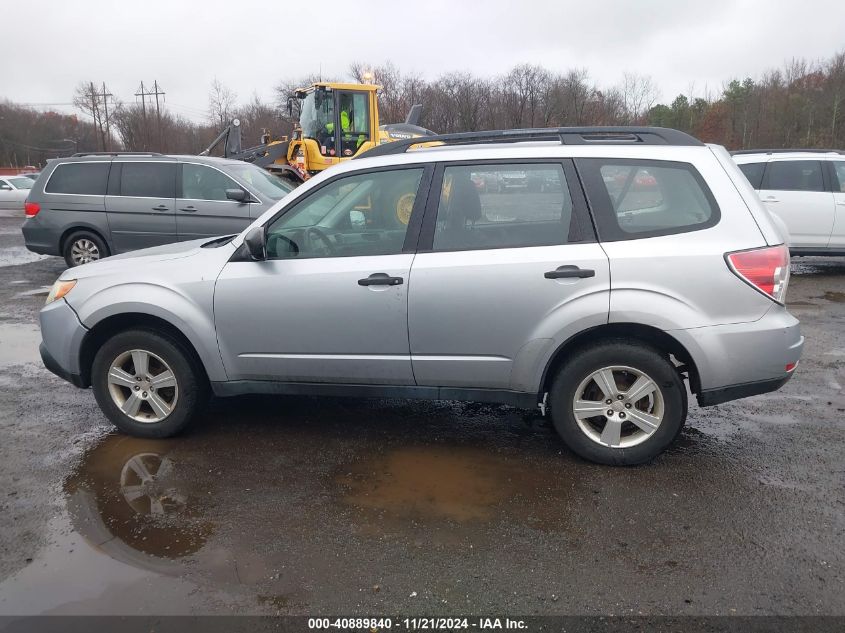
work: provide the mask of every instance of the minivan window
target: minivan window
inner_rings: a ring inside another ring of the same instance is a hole
[[[185,163],[182,167],[182,198],[186,199],[220,201],[227,201],[226,189],[243,189],[239,184],[218,170],[204,165]]]
[[[280,178],[257,166],[244,163],[244,164],[227,165],[227,169],[237,177],[255,189],[261,194],[273,200],[279,200],[293,190],[294,186],[288,181],[284,181]]]
[[[598,220],[603,240],[639,238],[698,230],[715,224],[719,218],[716,202],[700,174],[690,163],[633,159],[578,159],[577,164],[587,183],[592,204],[600,210]]]
[[[740,164],[739,167],[754,189],[759,190],[761,186],[764,170],[766,163],[761,162],[759,163],[750,163]]]
[[[509,248],[563,244],[571,240],[572,202],[562,166],[558,164],[481,164],[466,166],[450,166],[445,168],[438,207],[433,245],[434,250],[451,250]]]
[[[51,175],[45,189],[45,193],[87,195],[105,195],[110,165],[108,162],[91,162],[87,163],[66,163],[58,165]]]
[[[822,174],[822,165],[821,161],[803,160],[793,161],[771,161],[768,166],[764,188],[768,190],[803,191],[825,191]]]
[[[126,162],[122,163],[121,176],[120,195],[131,197],[166,198],[175,198],[176,167],[174,162]]]

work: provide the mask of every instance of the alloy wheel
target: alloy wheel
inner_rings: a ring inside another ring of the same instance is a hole
[[[572,408],[574,416],[581,430],[593,441],[603,446],[614,448],[625,448],[635,446],[649,439],[659,427],[664,417],[665,407],[663,395],[656,382],[644,372],[628,366],[608,366],[593,372],[581,382],[575,392]]]
[[[164,420],[173,410],[177,403],[179,392],[175,374],[162,358],[146,350],[134,349],[121,354],[112,362],[107,376],[108,390],[114,403],[127,417],[142,423],[155,423]]]

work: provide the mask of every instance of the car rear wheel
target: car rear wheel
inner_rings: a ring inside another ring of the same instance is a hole
[[[66,262],[69,267],[73,267],[92,262],[109,256],[110,253],[106,244],[99,236],[92,232],[88,231],[78,231],[69,236],[65,241],[63,250],[63,254]]]
[[[182,343],[171,337],[147,330],[131,330],[114,335],[96,353],[92,367],[92,387],[100,408],[117,428],[130,435],[149,438],[174,436],[187,427],[207,400],[207,384],[204,374],[191,353]]]
[[[583,458],[603,464],[618,465],[634,465],[649,461],[666,449],[676,438],[684,424],[687,412],[687,396],[684,382],[669,359],[647,345],[618,340],[610,341],[582,351],[563,367],[554,382],[550,394],[551,415],[555,428],[568,447]]]

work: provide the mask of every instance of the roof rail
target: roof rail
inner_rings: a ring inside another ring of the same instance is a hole
[[[845,150],[829,149],[796,148],[780,148],[778,149],[737,150],[729,153],[732,155],[765,154],[788,153],[826,153],[845,154]]]
[[[354,158],[381,156],[405,153],[410,146],[435,142],[450,145],[474,144],[553,140],[565,145],[588,145],[631,144],[693,146],[704,146],[701,142],[688,134],[674,129],[657,127],[603,126],[587,127],[534,128],[455,133],[404,139],[383,144],[364,152]]]
[[[164,156],[164,154],[157,152],[118,151],[93,151],[91,152],[79,152],[75,153],[70,157],[97,156]]]

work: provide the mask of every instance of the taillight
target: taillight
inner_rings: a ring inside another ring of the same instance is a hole
[[[24,208],[26,217],[33,217],[38,214],[40,210],[40,206],[38,203],[30,202],[26,202]]]
[[[726,254],[726,259],[731,269],[742,279],[752,286],[776,301],[783,303],[785,298],[790,272],[790,259],[788,247],[784,245],[775,246],[736,252]]]

